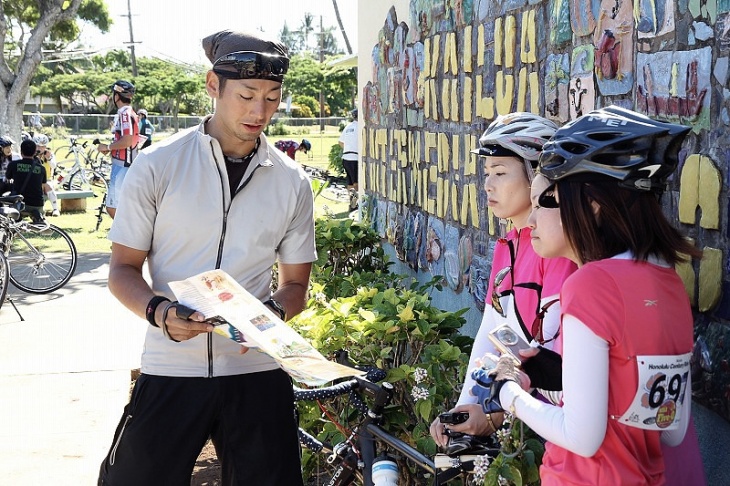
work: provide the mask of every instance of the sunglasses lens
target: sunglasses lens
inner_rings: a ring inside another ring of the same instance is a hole
[[[240,79],[269,79],[278,81],[282,81],[284,75],[288,71],[289,63],[289,59],[284,56],[270,55],[248,51],[239,51],[223,56],[216,61],[213,66],[213,70],[218,73],[228,77],[236,77]]]
[[[494,286],[495,288],[501,285],[505,278],[511,270],[511,266],[508,266],[499,271],[495,277],[494,282]]]
[[[511,270],[511,266],[508,266],[499,271],[495,277],[494,282],[491,300],[493,309],[499,313],[502,317],[506,317],[506,313],[505,313],[500,299],[502,296],[498,291],[498,287],[502,284],[504,280]]]
[[[540,207],[553,209],[555,208],[559,208],[559,204],[556,198],[555,183],[546,188],[543,192],[538,198],[538,204]]]

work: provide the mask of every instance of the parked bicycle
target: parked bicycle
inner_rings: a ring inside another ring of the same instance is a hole
[[[22,203],[23,195],[0,197],[0,251],[6,259],[9,267],[7,274],[11,283],[23,292],[45,294],[59,289],[65,285],[74,274],[77,263],[77,250],[71,238],[64,230],[48,223],[41,218],[34,222],[23,219],[22,209],[15,207],[18,203]],[[2,288],[0,293],[5,294],[8,289]],[[0,274],[4,264],[0,260]]]
[[[388,432],[383,428],[382,413],[391,404],[393,387],[389,382],[375,383],[385,378],[385,372],[376,368],[368,368],[366,378],[358,377],[325,388],[305,389],[295,388],[295,401],[323,400],[349,394],[349,402],[355,409],[357,423],[343,441],[333,445],[323,442],[300,428],[299,433],[300,444],[313,452],[326,454],[328,473],[324,483],[333,486],[356,484],[370,486],[382,484],[397,485],[398,462],[413,466],[419,470],[423,478],[428,477],[434,486],[443,485],[452,480],[460,480],[465,485],[474,469],[474,462],[477,456],[484,455],[494,458],[499,454],[499,446],[495,439],[483,441],[476,438],[469,446],[452,455],[438,454],[433,460]],[[337,357],[342,364],[349,364],[344,352]],[[390,482],[380,482],[383,476],[388,476]]]
[[[59,150],[67,151],[65,154],[65,160],[58,161],[54,174],[54,178],[60,183],[65,190],[71,190],[92,191],[96,188],[106,191],[108,187],[108,181],[111,169],[110,163],[97,162],[98,159],[93,159],[86,150],[89,141],[79,142],[75,137],[71,137],[69,146],[62,147],[56,151],[57,155]]]

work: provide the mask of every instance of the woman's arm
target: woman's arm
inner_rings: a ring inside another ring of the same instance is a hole
[[[590,457],[595,454],[604,440],[607,425],[608,395],[608,343],[596,335],[580,321],[572,316],[566,315],[563,320],[563,382],[564,402],[562,408],[539,401],[521,389],[517,383],[509,382],[502,387],[499,400],[508,412],[513,402],[517,417],[521,419],[539,435],[551,442],[581,456]]]
[[[456,405],[471,404],[477,403],[477,398],[470,394],[470,390],[477,384],[471,376],[471,369],[477,366],[476,361],[481,359],[485,354],[489,353],[498,354],[494,346],[488,338],[489,332],[494,329],[495,325],[494,320],[494,314],[491,306],[486,305],[482,320],[473,344],[472,350],[466,372],[462,389]]]

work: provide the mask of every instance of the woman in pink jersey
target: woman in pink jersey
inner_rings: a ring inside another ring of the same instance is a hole
[[[470,359],[471,366],[486,353],[495,353],[495,348],[486,336],[498,325],[507,324],[528,342],[535,340],[537,344],[552,348],[559,336],[559,309],[558,294],[565,278],[575,270],[576,266],[565,258],[543,259],[533,251],[527,220],[531,210],[530,185],[542,146],[555,133],[556,125],[542,117],[529,113],[514,113],[497,119],[489,126],[480,139],[480,147],[473,151],[484,161],[485,185],[489,206],[497,217],[511,221],[512,228],[505,237],[497,241],[492,260],[492,269],[483,319],[476,337]],[[468,373],[457,405],[451,411],[469,412],[467,422],[448,426],[452,431],[481,436],[491,434],[502,421],[502,413],[484,415],[476,397],[468,392],[475,383]],[[444,424],[438,418],[431,424],[430,433],[439,446],[447,447],[449,440]]]
[[[561,128],[545,146],[531,193],[534,208],[529,218],[534,249],[544,257],[565,256],[578,264],[580,269],[567,279],[561,291],[562,317],[562,407],[541,402],[522,389],[540,385],[542,377],[528,376],[514,368],[513,360],[502,358],[491,373],[492,383],[477,376],[479,382],[489,386],[492,400],[518,417],[548,441],[540,473],[543,485],[666,485],[662,445],[675,446],[682,443],[690,419],[691,397],[689,358],[693,344],[693,319],[686,291],[673,266],[687,256],[701,255],[666,219],[658,202],[669,176],[677,167],[679,146],[690,128],[656,121],[630,111],[613,106],[590,113]],[[687,451],[697,450],[696,443],[685,445]]]

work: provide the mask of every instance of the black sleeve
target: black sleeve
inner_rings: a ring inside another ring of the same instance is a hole
[[[17,161],[13,161],[8,164],[7,170],[6,168],[5,178],[6,180],[15,178],[14,177],[15,172],[17,165]]]
[[[562,390],[562,357],[558,353],[539,346],[540,351],[536,356],[526,359],[522,364],[522,368],[530,378],[531,386],[545,390],[552,391],[558,391]]]

